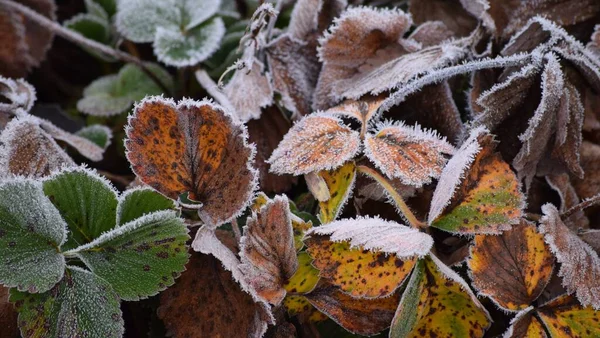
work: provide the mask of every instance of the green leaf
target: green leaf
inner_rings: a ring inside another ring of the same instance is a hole
[[[112,132],[108,127],[101,125],[91,125],[83,128],[76,132],[76,135],[83,137],[91,141],[100,147],[106,149],[110,144],[113,136]]]
[[[163,93],[163,90],[141,69],[137,66],[132,64],[128,64],[120,69],[119,74],[110,75],[99,78],[86,87],[83,93],[83,98],[77,102],[77,109],[82,112],[90,115],[99,116],[110,116],[119,114],[129,109],[133,103],[142,99],[147,95],[158,95]],[[173,80],[169,73],[161,67],[155,64],[147,63],[146,67],[162,81],[169,89],[173,89]]]
[[[81,13],[62,23],[65,27],[75,31],[87,38],[102,43],[108,43],[110,36],[110,28],[107,20],[93,14]]]
[[[116,223],[117,193],[108,181],[91,171],[80,167],[66,169],[46,179],[43,183],[43,190],[66,221],[70,229],[68,240],[63,249],[67,250],[91,242],[103,233],[114,228]]]
[[[87,12],[91,15],[95,16],[104,20],[107,21],[110,19],[108,14],[106,10],[97,2],[93,0],[84,0],[84,2]]]
[[[117,7],[117,0],[91,0],[93,1],[101,6],[105,11],[108,15],[110,17],[112,17],[115,13],[116,15]]]
[[[164,196],[149,188],[140,188],[126,191],[119,199],[119,203],[117,207],[117,224],[122,225],[150,213],[157,211],[172,209],[176,208],[174,201]]]
[[[70,266],[66,270],[64,279],[51,290],[42,294],[21,293],[11,289],[10,301],[15,303],[19,314],[18,321],[22,336],[39,338],[46,337],[74,338],[79,337],[122,337],[124,330],[124,324],[119,304],[119,298],[107,282],[87,271],[79,268]]]
[[[67,226],[61,216],[44,194],[39,183],[31,180],[16,179],[4,182],[0,186],[0,283],[8,287],[16,287],[19,291],[38,292],[45,292],[54,286],[63,277],[65,266],[65,260],[58,248],[65,242]]]
[[[154,52],[158,59],[168,65],[177,67],[192,66],[209,58],[219,47],[222,39],[225,33],[225,26],[221,18],[216,17],[207,22],[188,31],[183,32],[179,29],[168,29],[160,27],[157,31],[154,43]]]
[[[188,231],[182,219],[178,218],[176,211],[158,211],[139,218],[102,235],[93,242],[65,254],[70,255],[76,255],[96,274],[109,282],[122,299],[129,301],[143,299],[154,295],[172,285],[182,271],[189,258],[186,242],[189,238]]]

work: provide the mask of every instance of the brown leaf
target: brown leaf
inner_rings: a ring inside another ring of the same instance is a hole
[[[455,33],[447,27],[443,22],[439,21],[426,21],[420,25],[410,34],[409,39],[412,39],[420,43],[423,47],[427,47],[439,44],[440,43],[453,37]]]
[[[474,244],[471,248],[471,255],[468,262],[474,285],[480,294],[488,296],[505,310],[516,311],[525,309],[539,297],[552,276],[554,259],[541,234],[539,234],[532,223],[522,220],[520,225],[513,226],[512,230],[506,231],[499,236],[491,236],[479,235],[475,237]]]
[[[414,21],[418,24],[424,23],[428,21],[438,21],[443,23],[450,31],[455,33],[460,36],[465,36],[474,30],[477,24],[477,18],[467,11],[463,7],[458,0],[447,1],[441,0],[411,0],[409,8]]]
[[[390,326],[392,320],[397,306],[400,300],[400,293],[398,292],[389,297],[373,299],[356,299],[342,292],[334,286],[323,283],[306,296],[312,305],[322,312],[326,314],[344,328],[352,333],[364,335],[373,335],[382,331]]]
[[[581,149],[581,164],[585,172],[585,176],[583,179],[573,178],[573,184],[578,196],[582,199],[589,198],[599,193],[600,193],[600,145],[595,144],[587,141],[583,141]]]
[[[305,117],[293,126],[273,152],[268,162],[271,166],[271,172],[282,174],[289,174],[300,175],[322,170],[334,169],[355,156],[360,148],[360,137],[358,132],[352,130],[343,124],[341,120],[318,112]]]
[[[257,151],[254,161],[255,166],[259,171],[259,183],[261,190],[265,192],[280,193],[287,191],[297,182],[297,178],[290,175],[276,175],[269,172],[269,165],[266,161],[291,127],[291,123],[276,106],[271,106],[264,109],[259,120],[251,120],[246,123],[248,129],[249,139],[249,143],[255,143]]]
[[[223,89],[223,93],[227,96],[233,108],[238,119],[244,123],[254,119],[258,119],[261,117],[262,109],[273,104],[273,90],[269,74],[264,73],[264,66],[259,60],[253,60],[251,69],[237,69],[231,79]]]
[[[0,285],[0,328],[2,328],[2,338],[16,338],[21,337],[17,322],[18,313],[16,311],[13,305],[8,301],[9,297],[9,288]]]
[[[57,170],[64,166],[75,165],[74,161],[65,152],[53,139],[49,134],[39,127],[38,121],[29,117],[23,117],[11,120],[0,135],[0,177],[5,177],[9,175],[20,175],[37,178],[48,175],[53,171]]]
[[[128,158],[136,175],[145,183],[172,199],[177,199],[182,193],[189,193],[191,199],[202,203],[199,215],[203,221],[213,227],[219,226],[240,214],[250,202],[259,175],[251,166],[255,151],[254,147],[247,144],[247,129],[221,107],[206,100],[201,101],[183,100],[177,104],[173,101],[159,97],[149,97],[138,104],[129,119],[125,143]]]
[[[35,89],[29,83],[22,79],[13,79],[2,77],[0,74],[0,96],[5,97],[0,104],[0,111],[18,115],[29,112],[37,98]],[[4,99],[8,101],[10,103],[4,103]]]
[[[574,293],[583,306],[591,305],[596,309],[600,309],[600,259],[597,253],[587,244],[583,241],[564,224],[556,207],[551,204],[546,204],[541,208],[545,216],[541,217],[539,231],[545,235],[545,240],[548,244],[555,255],[558,262],[561,263],[558,274],[563,280],[563,285],[569,294]]]
[[[531,310],[533,308],[531,307],[517,314],[511,321],[511,325],[507,331],[503,336],[505,338],[548,338],[545,332],[543,325],[534,315]]]
[[[561,200],[560,211],[564,212],[576,205],[579,204],[580,200],[575,189],[571,183],[570,178],[568,174],[563,173],[559,175],[549,175],[545,176],[547,182],[558,194]],[[565,220],[565,224],[570,228],[575,231],[581,228],[589,228],[589,220],[582,209],[572,215],[567,219]]]
[[[295,245],[288,199],[283,195],[267,202],[259,211],[248,218],[241,241],[241,248],[240,252],[241,262],[240,268],[249,286],[253,288],[258,295],[274,305],[279,305],[286,294],[284,287],[286,281],[293,276],[298,267]]]
[[[0,75],[17,78],[26,76],[31,69],[38,66],[45,57],[46,52],[50,47],[54,36],[52,31],[40,25],[34,21],[14,11],[4,8],[0,8],[0,41],[4,41],[0,46]],[[53,20],[55,19],[56,7],[53,0],[19,0],[20,3]]]
[[[264,334],[270,321],[270,311],[264,303],[258,303],[234,281],[230,272],[225,269],[219,260],[210,255],[194,253],[186,267],[187,271],[177,280],[175,285],[160,294],[160,306],[157,311],[169,332],[176,338],[208,337],[259,337]]]

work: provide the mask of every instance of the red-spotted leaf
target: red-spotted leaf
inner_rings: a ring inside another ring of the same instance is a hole
[[[240,269],[250,287],[254,289],[258,295],[274,305],[280,304],[286,293],[284,286],[287,280],[291,278],[299,267],[294,242],[294,237],[288,199],[282,196],[269,201],[248,219],[244,231],[244,235],[241,240],[240,256],[241,262]]]
[[[515,174],[499,154],[494,151],[495,143],[492,136],[483,128],[476,128],[444,168],[433,196],[427,222],[432,226],[454,233],[471,234],[497,234],[508,229],[520,219],[524,205],[524,197],[520,191],[520,185]]]
[[[137,104],[134,113],[130,116],[126,140],[127,156],[136,175],[144,182],[170,198],[177,199],[179,195],[187,192],[192,200],[199,201],[202,205],[198,212],[203,221],[213,227],[217,226],[230,220],[239,215],[248,204],[255,189],[258,175],[251,165],[255,151],[253,146],[247,144],[247,130],[222,107],[205,100],[201,101],[183,100],[177,104],[172,100],[156,97],[150,97]]]
[[[582,240],[564,224],[556,207],[551,204],[547,204],[541,207],[544,215],[541,219],[539,230],[545,236],[545,240],[561,265],[558,274],[562,278],[565,289],[570,293],[574,293],[579,301],[584,306],[591,306],[595,309],[600,309],[600,259],[597,253],[586,243]]]
[[[374,164],[387,176],[392,179],[399,178],[402,183],[418,187],[430,183],[432,178],[438,178],[447,160],[444,155],[454,154],[454,147],[434,131],[423,129],[418,125],[408,126],[401,123],[382,123],[375,128],[374,134],[368,133],[365,140],[365,153]]]
[[[340,166],[358,153],[361,144],[359,133],[347,127],[339,119],[322,113],[308,115],[293,126],[273,152],[268,161],[271,165],[271,171],[275,173],[300,175],[322,170],[329,170]]]

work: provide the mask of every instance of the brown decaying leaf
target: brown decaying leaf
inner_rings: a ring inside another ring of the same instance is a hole
[[[257,120],[251,120],[246,123],[248,129],[249,143],[254,143],[257,150],[254,165],[259,171],[259,185],[261,190],[265,192],[280,193],[287,191],[298,181],[297,177],[290,175],[276,175],[269,172],[269,165],[266,161],[271,155],[291,126],[290,122],[276,106],[269,106],[263,110],[261,117]]]
[[[501,236],[490,236],[480,235],[476,236],[468,263],[474,285],[480,294],[488,296],[502,308],[512,311],[523,310],[538,298],[549,281],[553,271],[554,259],[548,247],[544,242],[544,237],[537,232],[534,224],[522,220],[521,224],[513,226],[511,230],[503,232]]]
[[[0,75],[0,96],[4,97],[9,103],[0,102],[0,111],[17,115],[21,115],[30,111],[37,98],[35,88],[23,79],[14,79],[6,78]]]
[[[446,155],[452,155],[456,149],[434,131],[423,129],[418,125],[412,126],[407,126],[402,123],[382,123],[376,127],[373,134],[367,133],[365,141],[365,155],[389,178],[398,178],[405,184],[417,187],[430,183],[432,178],[438,178],[447,161]]]
[[[260,337],[265,333],[270,316],[270,310],[262,303],[258,303],[234,281],[230,272],[225,269],[220,261],[213,256],[198,253],[194,253],[186,267],[186,270],[173,286],[160,294],[160,306],[157,311],[159,316],[163,321],[167,329],[175,338],[232,337]]]
[[[295,246],[288,199],[283,195],[268,201],[259,211],[248,218],[241,241],[240,257],[241,263],[240,268],[248,285],[254,289],[259,296],[274,305],[279,305],[286,294],[284,287],[286,281],[293,276],[298,268],[298,261]]]
[[[70,158],[62,148],[54,141],[50,135],[40,128],[36,120],[28,116],[11,120],[7,125],[0,135],[0,177],[6,177],[10,175],[19,175],[37,178],[48,175],[53,171],[57,170],[64,166],[75,165],[74,161]]]
[[[293,126],[273,152],[268,162],[271,166],[271,172],[281,174],[289,174],[300,175],[322,170],[334,169],[355,156],[360,149],[360,138],[359,133],[350,129],[337,118],[320,113],[305,117]]]
[[[38,66],[45,57],[46,52],[51,46],[54,34],[51,30],[41,26],[32,20],[11,10],[4,8],[0,8],[0,41],[3,41],[0,45],[0,75],[17,78],[26,76],[31,69]],[[53,20],[55,19],[56,6],[52,0],[19,0],[20,3]]]
[[[9,295],[9,288],[0,285],[0,326],[2,333],[2,338],[16,338],[21,337],[17,321],[18,314],[15,309],[13,304],[8,301]]]
[[[389,327],[395,311],[400,299],[400,294],[396,293],[389,297],[373,299],[356,299],[342,292],[334,286],[322,282],[318,287],[306,296],[310,303],[320,311],[326,314],[332,319],[347,330],[355,334],[368,335],[373,335],[380,332]]]
[[[270,74],[264,72],[264,66],[259,60],[253,60],[251,69],[238,69],[227,84],[223,89],[223,93],[226,95],[234,109],[234,113],[240,121],[245,122],[255,119],[259,119],[262,113],[262,109],[273,104],[273,91]]]
[[[429,21],[435,21],[442,22],[450,31],[464,37],[474,30],[477,24],[477,18],[463,8],[458,0],[447,1],[439,0],[411,0],[409,8],[413,19],[415,23],[420,24]]]
[[[511,325],[502,337],[506,338],[547,338],[543,325],[534,315],[532,311],[533,307],[529,307],[520,312],[512,319],[510,323]]]
[[[585,172],[585,176],[583,179],[577,178],[573,178],[573,184],[578,196],[582,199],[590,198],[599,193],[600,193],[600,145],[598,145],[588,141],[583,141],[581,149],[581,164]]]
[[[366,95],[359,100],[346,100],[338,105],[328,109],[324,112],[327,114],[352,118],[365,125],[377,115],[377,111],[385,99],[385,95],[373,96]]]
[[[247,132],[245,126],[241,125],[227,112],[221,107],[207,100],[200,101],[182,100],[177,104],[172,100],[159,97],[148,97],[136,105],[126,130],[127,138],[125,142],[128,158],[136,175],[144,182],[168,197],[176,199],[182,194],[188,192],[191,199],[202,203],[199,215],[203,221],[213,227],[220,225],[239,215],[249,203],[258,179],[258,172],[252,167],[255,151],[254,146],[247,143]]]
[[[539,231],[544,234],[545,240],[549,245],[557,260],[561,265],[558,274],[563,280],[563,285],[569,294],[574,293],[581,304],[585,306],[590,305],[596,309],[600,309],[600,259],[597,253],[587,244],[583,241],[564,224],[556,207],[551,204],[546,204],[541,208],[545,216],[541,217]]]
[[[556,175],[547,175],[545,178],[550,187],[557,192],[561,200],[560,211],[564,212],[578,204],[579,204],[580,200],[568,174],[564,173]],[[585,229],[589,227],[589,220],[582,209],[576,212],[568,218],[564,220],[565,224],[574,231],[578,231],[580,229]]]

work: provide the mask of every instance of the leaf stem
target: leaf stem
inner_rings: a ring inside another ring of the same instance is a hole
[[[363,165],[360,165],[356,167],[358,171],[372,178],[378,182],[388,193],[395,203],[397,207],[402,213],[403,215],[413,228],[427,228],[427,224],[417,219],[403,199],[389,181],[389,180],[373,169]]]
[[[0,7],[9,8],[34,21],[43,27],[68,40],[81,46],[89,48],[122,61],[132,63],[139,67],[147,75],[166,93],[171,94],[168,86],[146,67],[142,60],[128,53],[121,51],[87,38],[80,34],[75,32],[40,14],[26,6],[11,0],[0,0]]]
[[[591,197],[572,207],[561,214],[561,219],[565,219],[571,216],[577,212],[582,211],[587,208],[595,205],[600,204],[600,194],[598,194]]]

